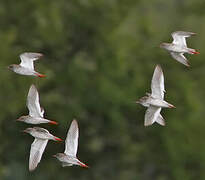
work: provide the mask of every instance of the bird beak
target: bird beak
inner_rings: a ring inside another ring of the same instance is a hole
[[[24,130],[21,132],[27,133],[29,132],[25,129],[26,130]]]
[[[56,158],[58,156],[55,155],[51,155]]]

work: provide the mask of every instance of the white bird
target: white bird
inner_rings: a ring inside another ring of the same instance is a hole
[[[31,171],[35,170],[35,169],[39,163],[41,159],[43,153],[48,142],[48,140],[61,141],[62,141],[61,139],[49,133],[49,131],[43,128],[38,127],[34,127],[32,128],[28,128],[23,131],[24,132],[28,133],[34,137],[35,139],[31,146],[30,152],[29,163],[29,171]]]
[[[8,68],[14,72],[18,74],[24,75],[35,76],[41,77],[45,77],[45,75],[39,73],[34,70],[34,63],[33,61],[37,60],[44,55],[40,53],[35,53],[27,52],[25,53],[24,53],[20,55],[21,63],[19,65],[15,64],[9,65]]]
[[[145,114],[145,120],[144,125],[147,126],[151,125],[155,122],[156,122],[163,126],[165,125],[165,122],[163,118],[160,113],[162,107],[167,108],[173,108],[175,107],[171,104],[165,101],[164,100],[164,94],[165,90],[164,85],[164,78],[162,70],[160,66],[158,65],[157,65],[154,72],[152,79],[151,85],[151,89],[152,93],[151,94],[147,93],[146,92],[147,96],[145,96],[139,99],[136,103],[139,103],[148,108]]]
[[[186,42],[186,38],[196,34],[196,33],[191,32],[177,31],[171,34],[173,38],[173,39],[172,43],[162,43],[161,42],[160,47],[165,49],[169,51],[172,57],[178,61],[179,62],[187,66],[190,66],[188,61],[184,55],[184,53],[193,54],[200,54],[194,49],[188,48]]]
[[[66,140],[65,141],[65,149],[64,153],[58,153],[55,155],[53,156],[56,157],[60,162],[61,160],[62,164],[63,167],[68,166],[79,165],[79,166],[88,168],[89,167],[77,159],[79,158],[76,157],[78,146],[78,141],[79,133],[78,124],[76,120],[73,120],[68,131]]]
[[[27,106],[29,110],[29,115],[23,116],[22,116],[16,120],[19,121],[21,121],[30,124],[38,124],[43,123],[58,124],[57,122],[49,120],[44,118],[44,109],[40,107],[39,99],[39,95],[37,90],[35,86],[33,85],[31,85],[28,93],[27,100]]]

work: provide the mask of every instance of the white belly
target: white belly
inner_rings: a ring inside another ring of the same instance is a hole
[[[21,67],[14,70],[14,72],[18,73],[16,74],[27,75],[36,76],[35,73],[36,72],[32,70],[27,68]]]

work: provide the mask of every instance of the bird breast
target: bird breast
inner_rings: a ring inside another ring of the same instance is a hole
[[[168,103],[165,101],[164,100],[151,97],[150,99],[149,97],[149,104],[154,106],[161,107],[169,107]]]
[[[187,48],[183,46],[172,44],[172,45],[167,47],[167,50],[180,53],[184,53],[187,52]]]
[[[50,135],[46,133],[35,131],[30,133],[32,134],[31,135],[36,138],[45,139],[46,140],[47,139],[51,139]]]
[[[34,73],[34,71],[30,69],[22,67],[23,66],[19,66],[13,70],[15,71],[13,72],[19,73],[17,74],[28,75],[33,75]]]
[[[76,164],[77,162],[77,161],[76,157],[70,156],[68,155],[64,155],[66,156],[61,157],[59,160],[66,163],[71,164]]]

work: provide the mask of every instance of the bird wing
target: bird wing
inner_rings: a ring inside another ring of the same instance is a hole
[[[62,162],[62,167],[71,166],[73,166],[73,164],[65,163],[67,162]]]
[[[45,108],[41,107],[41,117],[45,116],[44,115],[45,110],[43,109]]]
[[[33,129],[39,133],[42,133],[47,135],[50,134],[48,130],[44,128],[40,127],[33,127]]]
[[[158,65],[157,65],[154,71],[154,74],[153,75],[151,84],[152,96],[160,99],[164,99],[164,94],[165,90],[164,83],[164,77],[163,72],[160,66]]]
[[[73,120],[68,131],[66,140],[65,141],[65,149],[64,153],[68,155],[76,156],[77,152],[78,145],[78,141],[79,133],[78,124],[76,120]]]
[[[156,120],[157,123],[163,126],[167,125],[166,124],[164,119],[160,113]]]
[[[188,47],[187,46],[186,41],[186,37],[191,37],[189,36],[194,35],[197,33],[189,32],[181,31],[178,31],[174,32],[171,34],[173,38],[173,42],[171,43],[176,44],[182,46]]]
[[[150,105],[146,111],[145,116],[145,120],[144,125],[147,126],[152,125],[157,119],[160,114],[161,109],[160,107],[152,106]]]
[[[34,66],[33,61],[37,60],[38,59],[43,56],[41,53],[24,53],[20,55],[20,57],[21,61],[20,66],[22,66],[26,68],[28,68],[32,70],[34,70]]]
[[[188,61],[184,55],[182,54],[184,53],[170,52],[171,56],[179,62],[183,64],[184,64],[184,65],[189,67],[190,66]]]
[[[29,115],[32,117],[43,117],[44,110],[41,109],[39,101],[39,95],[37,90],[35,86],[33,85],[31,85],[27,98],[27,106],[29,110]]]
[[[29,166],[29,170],[32,171],[36,168],[41,159],[43,153],[47,144],[48,140],[46,140],[35,138],[34,142],[32,143],[30,151]]]

